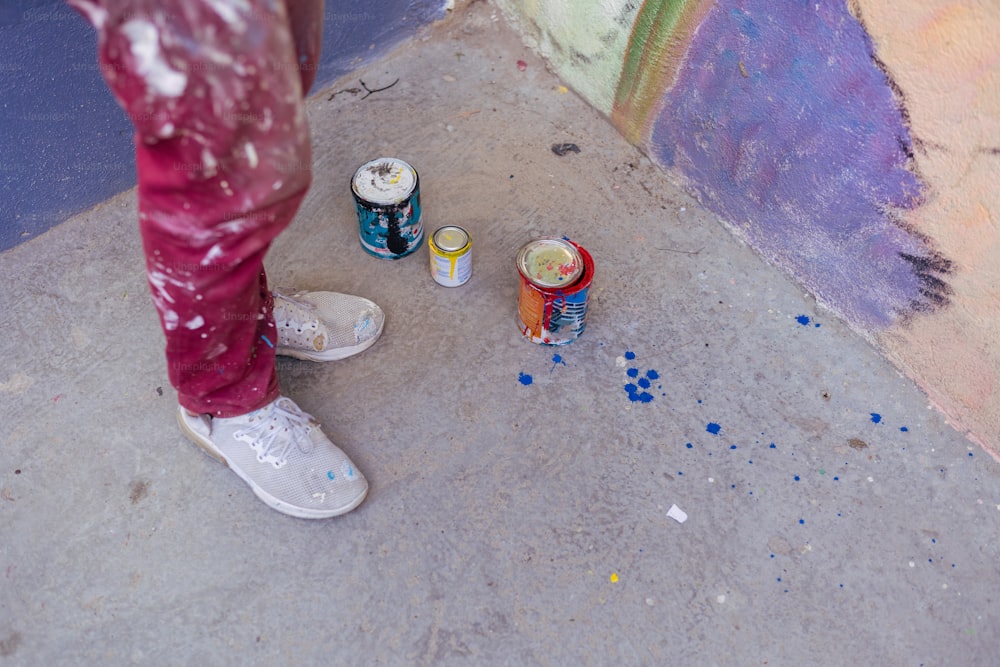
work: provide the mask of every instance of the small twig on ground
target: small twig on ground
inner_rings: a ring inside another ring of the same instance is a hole
[[[705,248],[702,248],[696,251],[688,251],[679,249],[671,248],[664,248],[656,247],[657,250],[689,255],[698,255]]]
[[[333,93],[328,97],[328,101],[332,101],[337,95],[344,93],[356,94],[362,91],[358,88],[348,88],[337,91]]]
[[[393,87],[398,83],[400,79],[398,78],[390,84],[384,87],[375,89],[371,89],[366,85],[364,81],[359,79],[359,81],[366,92],[366,94],[360,99],[364,100],[365,99],[374,93],[381,92]]]

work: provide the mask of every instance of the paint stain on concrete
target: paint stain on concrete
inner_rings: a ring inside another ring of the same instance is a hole
[[[790,492],[783,495],[766,493],[752,476],[724,484],[729,491],[755,503],[779,501],[789,526],[800,528],[803,536],[794,539],[794,545],[788,541],[787,536],[775,535],[768,541],[765,558],[779,566],[773,577],[784,593],[796,591],[790,584],[795,573],[786,557],[812,552],[823,541],[814,542],[816,530],[822,531],[827,522],[849,519],[851,515],[834,508],[825,510],[812,499],[818,486],[833,494],[847,487],[840,482],[849,480],[875,482],[874,477],[868,474],[873,463],[878,463],[878,458],[867,453],[876,447],[885,447],[891,444],[895,429],[889,432],[879,429],[880,440],[871,444],[860,438],[847,438],[846,443],[856,451],[869,450],[852,462],[835,458],[827,463],[837,468],[815,467],[816,461],[803,473],[790,472],[786,478]],[[737,445],[730,442],[741,434],[727,433],[726,441],[685,442],[679,451],[683,453],[688,467],[684,473],[678,472],[675,476],[663,475],[678,485],[693,479],[711,484],[721,481],[707,475],[715,473],[720,459],[727,453],[741,457],[730,462],[763,463],[775,455],[788,458],[789,464],[797,466],[803,463],[792,446],[779,447],[762,432],[755,438],[744,439]],[[926,531],[932,548],[923,556],[926,566],[951,571],[959,568],[940,545],[942,541],[937,531]],[[706,424],[706,433],[719,436],[723,427],[714,421]],[[706,455],[702,462],[711,462],[712,469],[701,468],[692,455]],[[970,449],[960,457],[973,466],[977,460]],[[828,584],[835,589],[845,589],[845,583],[835,580]],[[751,460],[742,458],[748,450],[754,454]],[[909,566],[916,567],[922,562],[918,559]],[[904,435],[894,436],[901,441]]]
[[[22,372],[18,372],[12,376],[5,382],[0,382],[0,393],[20,394],[24,392],[34,384],[35,379]]]
[[[521,372],[518,379],[520,383],[525,386],[531,385],[533,383],[533,379],[532,375],[522,372]]]
[[[134,480],[129,486],[129,496],[130,502],[134,505],[138,503],[148,495],[150,482],[146,480]]]
[[[618,365],[629,365],[626,371],[627,381],[623,387],[631,403],[651,403],[654,399],[654,391],[660,391],[662,397],[666,395],[662,391],[662,384],[659,384],[660,374],[656,369],[647,369],[644,373],[638,366],[627,363],[635,361],[637,355],[631,351],[626,351],[623,356],[618,359],[623,362]]]
[[[16,653],[20,645],[22,637],[20,633],[13,631],[5,638],[0,640],[0,657],[10,657]]]
[[[567,366],[565,359],[559,354],[557,353],[552,356],[552,366],[550,369],[550,374],[558,365]]]

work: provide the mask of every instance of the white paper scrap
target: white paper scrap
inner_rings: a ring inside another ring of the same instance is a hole
[[[674,519],[679,523],[683,524],[689,516],[674,503],[667,512],[667,516]]]

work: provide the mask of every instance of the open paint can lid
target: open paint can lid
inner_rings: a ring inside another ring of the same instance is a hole
[[[383,157],[368,162],[359,167],[352,181],[352,189],[357,196],[369,203],[379,205],[399,204],[413,194],[417,183],[417,173],[409,164],[397,158]]]
[[[528,243],[520,249],[517,258],[517,268],[526,279],[541,289],[557,289],[571,286],[580,278],[584,270],[584,263],[581,255],[575,246],[566,240],[558,238],[539,238]]]

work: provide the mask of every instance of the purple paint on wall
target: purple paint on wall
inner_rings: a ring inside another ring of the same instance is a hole
[[[677,82],[654,123],[651,150],[667,166],[679,169],[709,207],[736,227],[767,258],[790,269],[808,288],[854,323],[867,328],[888,326],[902,315],[946,304],[949,288],[940,277],[951,268],[948,261],[935,254],[921,235],[900,225],[900,211],[920,205],[923,185],[912,169],[912,142],[901,103],[864,29],[842,2],[771,2],[767,0],[723,0],[717,3],[697,31]]]

